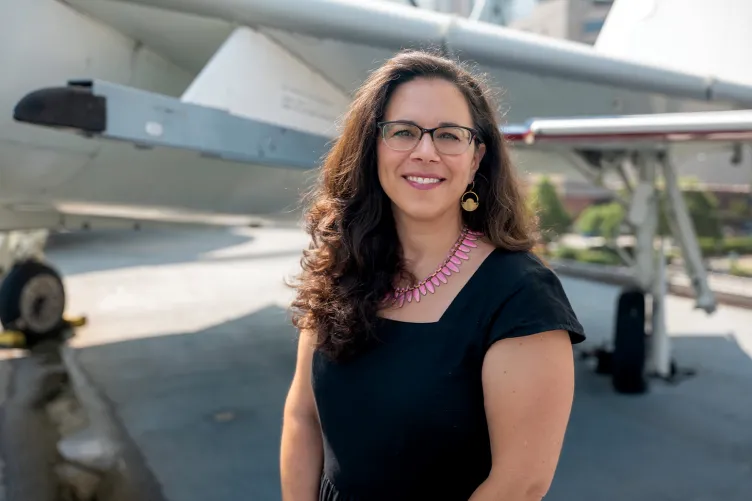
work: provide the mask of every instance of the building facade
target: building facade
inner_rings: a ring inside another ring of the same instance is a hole
[[[594,44],[612,5],[614,0],[539,0],[529,15],[510,23],[510,27],[524,31],[561,39],[565,39],[590,44]]]

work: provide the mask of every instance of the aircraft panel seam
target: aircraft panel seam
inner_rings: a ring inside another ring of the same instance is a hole
[[[141,39],[131,36],[117,28],[107,20],[90,12],[83,5],[74,4],[67,0],[53,0],[62,4],[79,15],[107,30],[111,33],[121,37],[123,41],[131,45],[130,49],[131,53],[129,79],[135,78],[135,70],[140,51],[145,49],[172,65],[177,69],[187,75],[191,75],[194,71],[183,66],[163,52],[146,43]],[[130,85],[132,80],[126,82]],[[151,8],[159,9],[156,6]]]
[[[325,75],[319,68],[308,61],[297,51],[284,44],[269,28],[259,27],[255,29],[264,36],[268,37],[271,41],[284,50],[294,59],[299,63],[318,75],[333,87],[340,91],[343,95],[350,96],[350,92],[340,84]],[[249,26],[250,30],[255,28]]]

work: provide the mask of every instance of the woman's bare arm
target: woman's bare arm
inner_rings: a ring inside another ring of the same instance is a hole
[[[280,458],[280,465],[282,501],[317,501],[323,464],[323,449],[321,433],[310,379],[313,348],[313,341],[310,334],[304,331],[300,335],[295,373],[287,397],[284,409]]]
[[[485,357],[482,374],[483,390],[493,458],[491,472],[488,478],[474,493],[469,501],[539,501],[546,495],[553,479],[560,455],[573,401],[574,383],[574,364],[572,347],[567,331],[556,330],[523,337],[500,340],[490,347]]]

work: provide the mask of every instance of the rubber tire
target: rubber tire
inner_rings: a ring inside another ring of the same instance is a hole
[[[23,333],[32,341],[47,338],[58,333],[64,325],[64,315],[66,299],[64,285],[61,277],[55,269],[43,263],[31,260],[15,264],[4,277],[0,286],[0,321],[6,330],[17,330]],[[21,300],[24,289],[31,280],[45,275],[57,282],[61,296],[62,294],[58,318],[41,329],[36,327],[21,319]]]
[[[612,367],[612,384],[617,393],[635,394],[645,393],[648,389],[645,371],[647,339],[645,329],[645,294],[637,289],[626,289],[621,294],[618,300],[615,325],[614,344],[614,349],[611,363]]]

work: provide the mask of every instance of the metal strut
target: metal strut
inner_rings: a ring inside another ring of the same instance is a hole
[[[709,285],[708,278],[696,232],[683,196],[679,186],[673,165],[668,154],[662,154],[660,158],[666,189],[668,203],[667,208],[667,219],[673,235],[680,246],[684,260],[686,273],[690,279],[697,297],[696,306],[709,314],[714,312],[717,306],[716,298]]]

